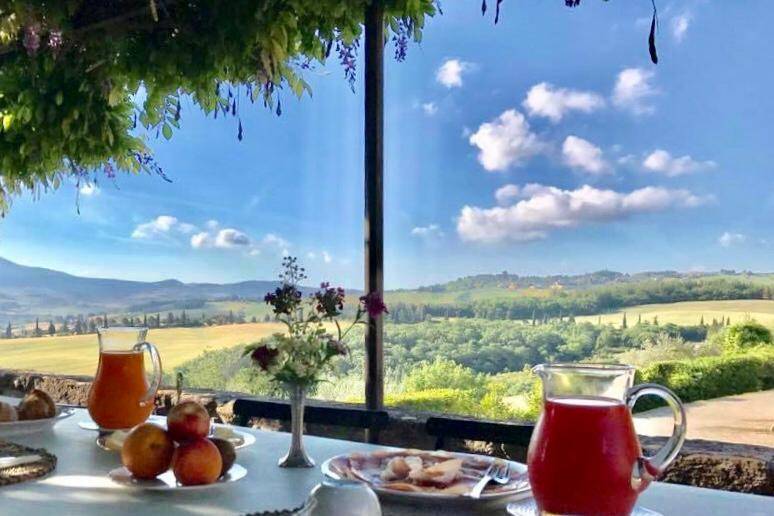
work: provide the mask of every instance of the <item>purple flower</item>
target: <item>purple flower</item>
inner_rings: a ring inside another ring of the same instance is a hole
[[[28,55],[33,56],[36,54],[39,49],[41,40],[39,32],[40,28],[39,25],[30,25],[25,28],[23,38],[23,46],[27,51]]]
[[[278,350],[270,348],[264,345],[253,350],[250,356],[253,361],[256,362],[263,371],[267,371],[274,362],[279,353]]]
[[[61,47],[63,42],[62,31],[58,30],[54,30],[49,33],[48,44],[49,48],[55,51],[59,50]]]
[[[267,304],[271,305],[275,314],[292,314],[297,308],[302,299],[302,293],[293,285],[285,283],[272,292],[266,294],[264,300]]]
[[[379,293],[374,291],[364,296],[360,297],[360,301],[363,305],[363,309],[369,314],[371,318],[376,318],[383,314],[389,314],[386,306],[382,298]]]
[[[332,288],[329,283],[325,282],[320,285],[320,290],[314,293],[313,297],[316,302],[315,310],[324,317],[335,317],[341,314],[344,305],[345,293],[344,288]]]

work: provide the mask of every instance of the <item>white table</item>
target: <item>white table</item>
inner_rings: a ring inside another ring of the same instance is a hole
[[[285,509],[301,505],[314,485],[322,479],[319,469],[292,470],[277,468],[276,461],[289,447],[289,433],[254,431],[257,441],[253,446],[238,451],[237,461],[249,470],[247,477],[238,482],[198,491],[172,492],[140,491],[115,485],[107,476],[107,472],[120,465],[120,455],[102,450],[95,445],[96,434],[79,428],[77,422],[89,419],[85,410],[78,410],[75,415],[59,423],[54,431],[10,439],[18,444],[45,448],[59,458],[55,473],[43,479],[0,488],[0,516],[56,516],[73,515],[84,516],[197,515],[201,516],[232,515],[269,510]],[[725,515],[774,516],[774,498],[656,483],[641,497],[640,504],[666,515],[691,516]],[[305,441],[309,453],[319,464],[331,456],[355,450],[369,450],[377,447],[361,443],[306,436]],[[433,514],[426,510],[416,511],[388,506],[384,508],[385,515]]]

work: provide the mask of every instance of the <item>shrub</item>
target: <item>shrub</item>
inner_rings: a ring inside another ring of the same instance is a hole
[[[408,408],[412,410],[434,412],[461,414],[478,414],[477,403],[471,391],[447,388],[436,388],[426,390],[400,393],[386,396],[385,402],[387,406]]]
[[[726,353],[738,353],[760,345],[768,345],[772,344],[772,335],[770,330],[764,326],[754,321],[746,321],[746,322],[734,324],[725,333],[725,338],[723,342],[723,351]]]
[[[406,391],[426,391],[440,388],[460,390],[473,390],[481,396],[486,388],[486,378],[470,369],[451,360],[439,358],[432,362],[422,363],[409,371],[404,380],[404,387]]]
[[[742,354],[700,358],[691,360],[658,362],[645,367],[637,372],[636,383],[656,383],[672,389],[684,403],[774,388],[774,349],[761,349]],[[647,410],[660,404],[653,399],[647,398],[638,403],[637,410]]]

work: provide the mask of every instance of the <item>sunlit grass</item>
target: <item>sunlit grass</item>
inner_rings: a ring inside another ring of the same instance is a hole
[[[714,319],[718,321],[730,318],[732,324],[750,319],[754,319],[767,327],[774,328],[774,300],[729,300],[727,301],[701,301],[642,305],[630,307],[606,314],[576,317],[576,322],[586,322],[597,323],[598,319],[604,324],[612,324],[616,326],[621,326],[624,311],[629,325],[635,324],[641,315],[642,320],[652,322],[656,316],[660,324],[669,323],[680,325],[698,325],[703,317],[704,323],[710,325]]]
[[[65,336],[0,340],[0,368],[67,374],[93,375],[96,370],[98,355],[98,344],[96,334],[87,335]],[[148,340],[158,347],[165,370],[170,371],[176,366],[200,355],[203,351],[227,348],[254,341],[278,331],[283,331],[284,326],[278,323],[257,323],[193,328],[182,328],[154,329],[149,332]]]

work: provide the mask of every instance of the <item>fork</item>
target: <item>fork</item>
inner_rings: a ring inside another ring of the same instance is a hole
[[[485,472],[480,481],[474,486],[469,495],[472,498],[479,499],[485,487],[492,481],[502,485],[507,484],[510,480],[510,465],[506,462],[494,461]]]

